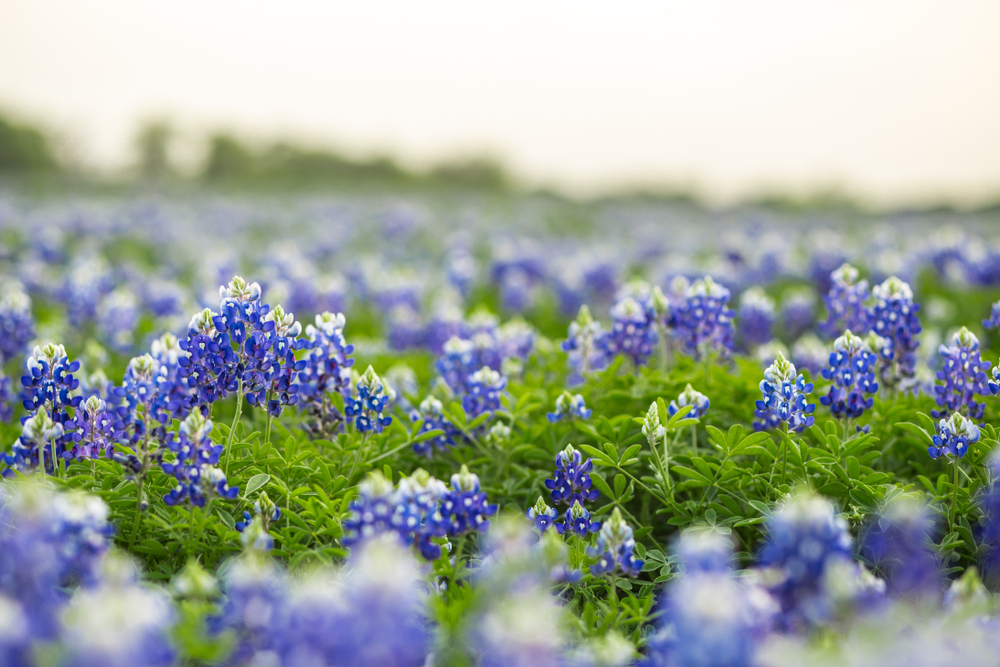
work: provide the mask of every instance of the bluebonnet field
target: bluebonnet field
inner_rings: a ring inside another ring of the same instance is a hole
[[[714,214],[682,202],[619,200],[580,206],[543,197],[413,195],[405,198],[232,195],[34,197],[9,192],[0,199],[0,345],[4,484],[0,496],[0,664],[79,667],[388,665],[739,667],[801,665],[996,665],[1000,654],[1000,496],[997,439],[1000,260],[997,212],[903,214],[876,218],[850,212],[749,208]]]

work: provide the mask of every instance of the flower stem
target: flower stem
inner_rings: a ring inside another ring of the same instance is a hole
[[[229,472],[228,468],[231,457],[231,450],[236,427],[240,419],[241,415],[243,396],[243,386],[242,381],[240,379],[237,394],[237,405],[235,414],[227,440],[225,455],[225,462],[224,471],[227,476]]]
[[[353,477],[354,473],[366,447],[369,432],[366,431],[362,437],[362,441],[355,456],[349,473],[347,477],[348,483],[349,485]]]
[[[140,476],[136,483],[137,492],[136,505],[132,530],[129,542],[129,549],[131,549],[135,542],[138,533],[142,515],[141,511],[144,476]]]
[[[457,586],[459,576],[460,562],[466,538],[464,534],[457,540],[451,580],[453,588]]]
[[[953,462],[954,470],[953,493],[951,505],[951,521],[954,526],[957,517],[956,513],[957,499],[959,483],[959,459],[954,457]]]

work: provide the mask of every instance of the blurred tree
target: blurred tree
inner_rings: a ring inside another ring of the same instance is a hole
[[[39,130],[33,127],[18,125],[0,115],[0,173],[56,171],[59,165],[52,151],[47,137]]]
[[[210,138],[207,161],[202,177],[208,180],[220,180],[245,177],[250,175],[257,170],[256,158],[246,146],[233,136],[226,134],[216,134]]]
[[[500,163],[488,158],[474,158],[468,160],[444,163],[438,166],[431,171],[429,175],[432,179],[454,186],[494,189],[506,189],[510,184],[508,176]]]
[[[161,179],[172,172],[169,155],[169,144],[174,132],[169,123],[162,121],[154,121],[146,124],[140,129],[136,137],[135,143],[138,154],[138,162],[141,175],[145,178],[153,180]]]

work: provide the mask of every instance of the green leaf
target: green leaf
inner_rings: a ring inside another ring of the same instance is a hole
[[[592,483],[607,499],[615,499],[615,495],[603,477],[595,473],[591,474]]]
[[[610,443],[604,443],[603,447],[608,456],[609,460],[613,461],[616,466],[618,462],[618,454],[616,449],[614,445]]]
[[[623,474],[617,474],[615,478],[614,483],[615,499],[620,498],[625,490],[626,485],[627,481]]]
[[[694,407],[693,405],[688,405],[679,408],[677,412],[673,415],[664,423],[661,416],[661,422],[665,427],[666,430],[671,430],[677,422],[681,421]]]
[[[605,453],[595,447],[588,445],[580,445],[579,449],[593,458],[596,464],[604,465],[610,467],[617,467],[617,461],[611,460],[608,457]]]
[[[251,494],[266,485],[270,481],[271,477],[269,474],[263,473],[255,475],[248,480],[244,493],[244,498],[249,498]]]

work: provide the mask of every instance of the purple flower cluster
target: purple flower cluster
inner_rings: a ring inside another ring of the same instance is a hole
[[[690,285],[685,291],[682,300],[672,308],[668,322],[675,338],[679,341],[687,352],[699,359],[712,351],[725,355],[734,349],[732,320],[735,312],[728,307],[730,291],[707,276]]]
[[[597,343],[603,354],[610,358],[621,355],[630,359],[635,366],[644,365],[656,346],[658,339],[656,313],[649,299],[638,299],[631,297],[625,297],[613,306],[610,313],[612,321],[611,328],[598,339]]]
[[[779,352],[777,359],[764,373],[764,378],[759,385],[764,399],[756,401],[755,417],[761,420],[754,423],[755,429],[760,430],[773,428],[785,423],[791,431],[801,431],[813,424],[815,420],[813,414],[816,405],[807,402],[806,396],[812,392],[813,384],[805,382],[802,374],[796,374],[795,366],[786,360],[784,356]]]
[[[354,420],[354,425],[360,433],[380,433],[392,423],[392,417],[383,414],[387,404],[394,400],[395,396],[384,384],[370,365],[356,384],[356,395],[349,396],[345,401],[345,416]]]
[[[848,330],[834,341],[834,349],[829,358],[829,368],[822,369],[822,378],[833,382],[826,396],[820,397],[820,403],[829,407],[832,415],[838,418],[858,418],[873,405],[874,399],[865,395],[877,393],[878,389],[874,371],[878,362],[877,355],[872,352],[861,338]]]
[[[423,557],[433,561],[441,555],[440,538],[488,530],[491,516],[496,514],[497,506],[488,504],[486,493],[481,490],[478,478],[463,465],[459,473],[452,476],[450,487],[435,479],[422,470],[416,471],[394,488],[390,482],[377,473],[372,473],[361,485],[359,495],[351,504],[351,514],[344,522],[344,545],[353,546],[384,533],[395,534],[403,545],[415,544]]]
[[[6,291],[0,299],[0,367],[12,360],[21,358],[27,350],[30,342],[34,337],[35,333],[34,321],[31,310],[31,300],[24,292],[21,285],[15,282],[6,287]]]
[[[284,665],[342,665],[346,667],[365,667],[376,664],[397,667],[419,667],[427,661],[430,642],[424,589],[416,562],[392,539],[372,539],[354,551],[341,572],[319,571],[307,577],[290,581],[286,575],[259,560],[250,559],[239,562],[229,570],[223,582],[225,601],[222,612],[213,625],[216,632],[229,631],[236,635],[236,647],[227,665],[263,664],[270,659]]]
[[[226,475],[217,467],[223,450],[223,445],[217,445],[211,440],[212,422],[204,417],[199,410],[194,410],[181,424],[177,434],[169,433],[163,444],[166,449],[173,453],[174,461],[161,461],[162,470],[175,478],[177,485],[164,496],[164,501],[169,507],[188,501],[193,505],[203,507],[215,497],[231,500],[238,496],[239,488],[228,486]]]
[[[913,302],[913,295],[909,285],[893,276],[874,288],[871,292],[875,302],[870,314],[870,330],[891,342],[892,348],[892,369],[883,374],[883,380],[888,386],[892,386],[903,378],[914,377],[916,365],[916,351],[919,346],[918,335],[922,330],[917,314],[920,307]]]
[[[440,400],[432,396],[428,396],[419,404],[419,409],[411,411],[410,416],[412,422],[423,420],[420,433],[425,433],[434,430],[442,430],[442,434],[429,439],[414,443],[413,448],[416,453],[430,457],[434,451],[445,451],[457,444],[457,440],[461,435],[461,431],[443,416],[443,405]]]
[[[947,419],[940,419],[938,424],[937,431],[932,437],[932,443],[928,448],[928,453],[933,460],[946,455],[956,462],[967,454],[969,445],[976,443],[980,437],[980,430],[971,420],[956,412]]]
[[[590,567],[591,575],[598,576],[613,572],[617,569],[627,576],[636,577],[642,570],[645,562],[634,555],[635,543],[632,529],[624,520],[618,507],[615,507],[610,518],[600,528],[596,545],[587,548],[587,555],[593,558],[597,558],[597,562]]]
[[[593,319],[587,306],[582,305],[576,319],[570,323],[567,338],[561,345],[562,350],[568,353],[570,365],[573,371],[569,379],[571,384],[580,384],[586,374],[603,369],[607,364],[607,360],[600,342],[605,334],[601,324]]]
[[[557,505],[566,504],[570,509],[577,502],[594,502],[599,496],[599,491],[592,486],[591,473],[593,469],[593,461],[589,458],[584,461],[582,454],[571,445],[567,447],[556,455],[556,465],[554,478],[545,480],[545,487],[550,490],[551,500]]]
[[[871,328],[865,303],[870,295],[867,280],[859,279],[859,270],[848,264],[844,264],[830,274],[831,286],[829,292],[823,299],[828,313],[827,320],[820,325],[820,331],[828,338],[835,338],[845,331],[850,330],[859,334],[866,334]]]
[[[944,384],[935,384],[936,401],[940,408],[931,412],[935,418],[942,419],[956,412],[965,412],[973,419],[982,419],[987,404],[976,401],[976,395],[986,395],[990,390],[986,373],[990,368],[990,362],[981,360],[978,338],[965,327],[953,335],[950,345],[941,344],[939,351],[943,359],[942,368],[936,372],[936,378]]]
[[[743,345],[748,349],[752,349],[771,340],[773,336],[773,329],[775,322],[775,302],[761,287],[753,286],[746,290],[741,296],[737,313],[739,332]]]
[[[556,423],[565,419],[572,421],[573,419],[586,420],[590,418],[592,411],[586,407],[585,401],[582,395],[578,394],[574,395],[565,390],[556,400],[556,408],[554,412],[547,413],[547,418],[549,422]]]

